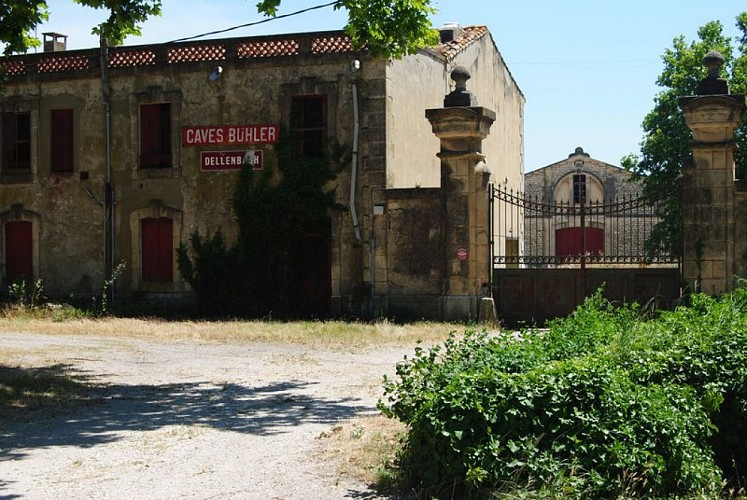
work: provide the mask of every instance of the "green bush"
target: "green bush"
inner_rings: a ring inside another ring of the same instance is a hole
[[[691,306],[648,319],[640,317],[636,307],[614,308],[597,293],[566,319],[552,323],[548,331],[524,331],[519,340],[507,335],[491,336],[473,332],[426,351],[421,349],[397,366],[397,379],[385,381],[385,400],[379,404],[384,413],[409,425],[401,461],[411,483],[432,495],[480,497],[490,493],[531,491],[560,496],[600,497],[718,495],[726,480],[741,485],[737,471],[746,471],[747,427],[747,293],[741,290],[717,300],[704,296],[693,296]]]

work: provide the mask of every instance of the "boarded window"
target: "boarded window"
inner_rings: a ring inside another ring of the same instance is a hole
[[[50,154],[51,171],[61,173],[74,171],[74,120],[73,109],[57,109],[51,111],[51,125],[50,134],[51,156]]]
[[[140,168],[167,168],[172,166],[171,129],[171,103],[141,104],[140,111]]]
[[[326,97],[319,95],[312,95],[308,96],[293,96],[291,113],[292,127],[297,146],[297,153],[301,156],[309,158],[319,158],[324,156],[326,144],[327,117],[326,112]]]
[[[32,223],[27,221],[13,221],[5,223],[5,254],[6,280],[10,282],[25,279],[29,280],[33,278],[33,250]]]
[[[142,258],[142,281],[173,281],[173,259],[174,255],[173,240],[173,220],[169,218],[147,218],[141,220]]]
[[[585,243],[582,238],[582,231],[580,227],[556,229],[556,256],[577,256],[582,254],[585,245],[586,254],[593,255],[600,255],[604,253],[604,230],[600,228],[585,228],[586,239]]]
[[[2,113],[2,167],[3,173],[16,173],[30,170],[31,164],[31,120],[30,113],[24,112],[17,113]]]

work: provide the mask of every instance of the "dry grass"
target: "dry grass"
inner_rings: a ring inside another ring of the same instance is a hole
[[[398,448],[400,439],[405,434],[405,426],[399,421],[382,416],[371,416],[340,423],[318,437],[319,443],[319,457],[323,460],[339,464],[339,475],[363,482],[370,485],[379,484],[386,479],[387,473],[386,466],[393,462]]]
[[[17,315],[0,317],[0,331],[47,334],[52,335],[88,335],[122,337],[146,337],[151,340],[174,341],[191,341],[225,343],[255,342],[260,341],[333,347],[368,347],[409,345],[419,340],[427,344],[443,341],[452,332],[463,332],[467,327],[463,325],[425,322],[401,325],[385,321],[365,323],[334,321],[284,322],[250,321],[168,321],[153,319],[138,319],[116,318],[59,320],[44,318],[33,318]]]

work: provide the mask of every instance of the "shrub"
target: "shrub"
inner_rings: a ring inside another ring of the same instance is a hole
[[[548,332],[524,331],[518,341],[507,335],[492,337],[471,331],[462,340],[452,337],[444,345],[428,350],[418,349],[414,357],[397,364],[397,380],[385,380],[385,400],[379,403],[385,414],[402,420],[410,428],[400,458],[412,485],[420,485],[431,494],[474,496],[523,488],[556,495],[597,497],[636,496],[718,495],[726,478],[738,483],[733,471],[746,469],[747,432],[739,422],[747,422],[747,293],[741,290],[717,300],[702,296],[693,297],[692,306],[663,314],[653,320],[639,317],[636,307],[614,308],[597,293],[566,319],[552,323]]]

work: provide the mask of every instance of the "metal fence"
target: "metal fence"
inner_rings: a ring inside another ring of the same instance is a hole
[[[661,251],[647,251],[646,242],[658,220],[655,206],[646,203],[637,194],[600,200],[579,199],[576,203],[566,200],[554,200],[526,196],[522,193],[491,186],[491,211],[492,260],[494,268],[551,268],[595,266],[677,266],[680,257]]]

